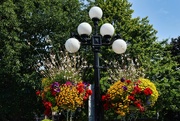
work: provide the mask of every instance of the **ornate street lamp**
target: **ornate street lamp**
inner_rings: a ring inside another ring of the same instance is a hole
[[[65,46],[66,50],[71,53],[75,53],[76,52],[80,49],[80,45],[89,46],[91,46],[92,50],[94,53],[94,77],[94,90],[93,94],[95,95],[94,99],[95,107],[94,113],[95,111],[95,117],[94,121],[100,121],[102,120],[101,105],[100,83],[100,72],[99,57],[98,55],[100,51],[101,46],[108,46],[112,45],[112,48],[115,53],[120,54],[124,53],[126,51],[127,45],[125,41],[121,39],[118,39],[119,36],[113,36],[115,31],[113,26],[109,23],[106,23],[101,26],[100,30],[100,34],[98,34],[98,23],[101,18],[103,14],[103,13],[100,7],[95,6],[91,8],[89,12],[89,15],[92,20],[94,24],[94,32],[92,35],[92,29],[91,25],[86,22],[81,23],[78,27],[77,30],[79,35],[73,35],[75,36],[71,38],[66,41]]]

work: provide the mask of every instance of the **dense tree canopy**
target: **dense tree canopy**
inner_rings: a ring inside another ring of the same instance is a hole
[[[39,87],[40,83],[39,79],[40,77],[36,71],[36,64],[49,54],[48,47],[50,47],[46,40],[53,39],[53,44],[56,48],[60,46],[68,37],[70,32],[68,31],[72,30],[79,20],[84,18],[76,15],[80,14],[81,7],[81,3],[77,0],[55,0],[51,1],[47,0],[39,0],[41,1],[33,0],[4,0],[0,2],[0,66],[1,67],[0,74],[0,78],[1,82],[0,85],[1,89],[0,94],[0,105],[1,109],[0,114],[0,120],[12,120],[16,121],[24,120],[28,121],[34,118],[34,113],[37,108],[37,104],[36,99],[35,90]]]
[[[180,68],[180,36],[176,38],[172,38],[170,44],[170,48],[169,48],[171,52],[171,54],[174,59],[178,64],[178,68]]]

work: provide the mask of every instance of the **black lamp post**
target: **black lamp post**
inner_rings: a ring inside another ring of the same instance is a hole
[[[93,113],[94,111],[94,116],[93,121],[102,121],[101,99],[100,84],[100,70],[99,57],[98,55],[100,51],[101,46],[108,46],[112,45],[112,48],[115,53],[120,54],[125,52],[127,47],[126,43],[125,41],[121,39],[116,39],[119,37],[117,36],[112,37],[114,33],[114,28],[111,24],[107,23],[103,24],[100,29],[100,34],[98,34],[98,23],[101,18],[103,13],[102,12],[101,8],[95,6],[91,8],[89,12],[89,15],[92,20],[94,24],[94,32],[95,33],[91,34],[92,30],[92,28],[88,23],[84,22],[79,25],[77,30],[79,35],[75,35],[71,38],[66,41],[65,46],[67,51],[71,53],[74,53],[78,51],[80,47],[80,45],[89,46],[91,46],[94,53],[94,90],[93,95],[94,93],[94,99],[95,107]]]

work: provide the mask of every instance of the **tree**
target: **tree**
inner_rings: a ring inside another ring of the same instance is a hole
[[[1,28],[0,37],[0,64],[1,68],[0,73],[0,78],[1,82],[0,85],[1,89],[0,94],[0,108],[1,106],[0,116],[2,121],[7,120],[21,121],[22,120],[33,120],[34,113],[38,107],[37,106],[38,103],[36,99],[35,90],[41,87],[40,86],[41,82],[39,81],[41,77],[36,71],[37,63],[41,63],[51,50],[52,45],[56,48],[61,46],[69,35],[69,31],[74,29],[74,25],[84,18],[76,14],[83,15],[80,14],[81,8],[81,3],[77,0],[40,0],[42,1],[33,0],[29,1],[25,0],[4,0],[0,2],[0,30]],[[46,40],[50,40],[48,39],[53,39],[52,43],[47,43]],[[70,17],[75,19],[69,19]]]
[[[170,44],[170,48],[169,48],[171,52],[172,58],[174,58],[174,60],[178,63],[178,67],[176,68],[180,68],[180,36],[176,38],[172,38]]]
[[[180,92],[179,88],[180,82],[179,59],[179,48],[180,46],[179,41],[179,37],[174,39],[172,38],[170,43],[168,43],[166,42],[164,46],[164,57],[165,55],[167,59],[168,57],[170,61],[163,61],[163,64],[167,64],[166,68],[162,69],[163,70],[164,70],[166,76],[163,77],[167,78],[158,82],[160,83],[158,85],[161,90],[162,96],[159,98],[161,98],[158,104],[157,105],[162,109],[160,113],[162,113],[162,119],[166,121],[170,120],[169,116],[170,117],[173,117],[173,120],[178,120],[180,119],[180,115],[179,113],[180,109],[179,104],[180,106]],[[163,65],[161,65],[161,67],[166,67]],[[168,96],[168,97],[166,96],[167,94]]]
[[[125,66],[121,63],[120,59],[125,56],[133,59],[133,62],[138,69],[140,67],[144,69],[144,72],[147,78],[156,83],[160,93],[159,102],[157,103],[156,110],[159,110],[162,117],[166,113],[162,111],[166,109],[169,110],[173,110],[178,109],[179,101],[178,102],[179,97],[178,93],[179,93],[178,87],[177,76],[178,72],[173,69],[177,67],[177,64],[170,55],[170,50],[169,52],[166,48],[167,45],[165,40],[161,42],[157,40],[156,34],[157,32],[149,22],[148,17],[140,19],[139,17],[133,19],[131,15],[134,11],[130,9],[131,5],[127,0],[98,0],[98,1],[91,3],[91,5],[95,4],[101,7],[103,11],[103,17],[100,23],[102,24],[107,22],[113,24],[116,30],[116,34],[120,33],[122,38],[128,43],[128,49],[124,55],[117,55],[113,53],[111,49],[103,48],[101,59],[101,63],[105,63],[105,60],[111,61],[108,59],[114,59],[118,60],[122,65],[122,69]],[[125,65],[128,66],[128,62],[125,63]],[[167,93],[169,95],[167,98]],[[107,76],[109,75],[104,75]]]

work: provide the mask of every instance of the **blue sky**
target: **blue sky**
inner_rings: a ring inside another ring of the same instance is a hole
[[[132,3],[132,9],[134,10],[133,17],[137,17],[138,16],[141,18],[148,16],[149,21],[151,21],[148,23],[152,24],[154,29],[158,31],[157,36],[160,41],[163,39],[167,39],[176,38],[179,36],[180,36],[180,0],[129,0],[130,3]]]

